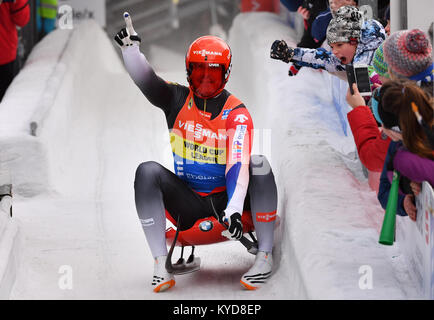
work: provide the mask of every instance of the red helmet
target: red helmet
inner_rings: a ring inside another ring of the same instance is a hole
[[[231,60],[232,56],[230,48],[222,39],[214,36],[204,36],[195,40],[190,46],[186,55],[186,60],[187,79],[194,94],[201,98],[208,99],[216,96],[223,90],[226,83],[228,81],[231,69]]]

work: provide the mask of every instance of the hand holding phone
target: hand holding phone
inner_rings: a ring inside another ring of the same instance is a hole
[[[365,99],[361,96],[359,92],[356,84],[354,82],[353,86],[348,89],[346,96],[346,100],[349,106],[353,109],[359,106],[363,106],[366,105]],[[353,93],[349,92],[351,91],[352,88]]]
[[[368,70],[368,66],[364,64],[360,64],[354,65],[349,64],[345,66],[350,90],[352,95],[354,94],[353,87],[353,83],[356,83],[361,96],[371,96],[372,94],[371,89],[371,85]]]

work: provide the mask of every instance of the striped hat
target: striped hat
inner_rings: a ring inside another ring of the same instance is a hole
[[[393,33],[390,37],[385,40],[383,48],[385,61],[388,65],[389,69],[395,74],[402,77],[409,78],[424,72],[432,65],[432,47],[427,35],[419,29],[414,29],[412,30],[404,30]]]
[[[389,78],[388,70],[388,66],[384,59],[383,50],[383,42],[377,49],[374,54],[372,62],[372,65],[375,72],[380,76],[384,77]]]

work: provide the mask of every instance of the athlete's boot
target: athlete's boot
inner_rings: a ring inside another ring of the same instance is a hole
[[[263,251],[259,251],[256,255],[255,261],[253,265],[242,277],[240,281],[241,285],[245,287],[246,289],[251,290],[255,290],[264,285],[270,276],[271,276],[273,263],[272,256],[271,252],[267,253]]]
[[[165,265],[167,256],[159,256],[153,261],[155,261],[154,266],[154,273],[152,283],[153,291],[157,293],[158,292],[166,291],[175,285],[175,281],[173,275],[169,274],[166,270]]]

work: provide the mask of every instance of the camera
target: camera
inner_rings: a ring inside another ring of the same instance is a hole
[[[353,83],[356,83],[361,96],[372,96],[371,88],[371,84],[368,71],[368,65],[364,64],[357,64],[355,65],[349,64],[345,66],[350,90],[351,94],[355,94],[352,87]]]
[[[307,10],[311,10],[313,8],[314,4],[314,0],[303,0],[301,7],[307,9]]]

